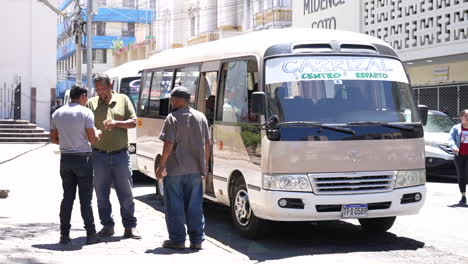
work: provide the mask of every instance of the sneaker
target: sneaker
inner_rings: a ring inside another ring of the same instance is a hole
[[[204,249],[202,247],[202,243],[190,243],[190,249],[196,250],[200,250]]]
[[[67,244],[71,242],[71,239],[69,235],[62,235],[61,234],[59,243],[62,244]]]
[[[115,234],[114,229],[114,227],[110,226],[105,226],[97,233],[102,237],[106,237],[111,236]]]
[[[185,243],[177,243],[170,240],[165,240],[162,245],[164,247],[162,248],[174,249],[181,250],[185,249]]]
[[[93,233],[91,233],[87,235],[86,241],[86,245],[90,245],[99,243],[100,241],[99,235],[95,232]]]
[[[459,201],[459,205],[465,205],[467,202],[466,196],[462,196],[461,200]]]

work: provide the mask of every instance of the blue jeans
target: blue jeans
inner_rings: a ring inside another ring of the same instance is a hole
[[[112,183],[114,187],[120,204],[120,211],[124,228],[132,228],[137,226],[137,219],[134,217],[135,209],[132,191],[133,184],[132,181],[132,172],[128,150],[115,154],[108,154],[96,151],[93,151],[94,181],[98,205],[98,211],[102,226],[113,227],[115,223],[112,216],[112,206],[109,199]]]
[[[204,230],[205,222],[203,214],[203,191],[201,174],[187,174],[189,175],[173,176],[168,176],[163,179],[164,187],[165,208],[166,212],[165,217],[170,240],[177,243],[181,243],[185,242],[186,236],[186,230],[184,224],[187,224],[188,233],[191,243],[201,243],[204,239]]]
[[[60,174],[62,179],[63,193],[63,197],[60,208],[60,227],[62,235],[69,235],[71,226],[70,224],[73,206],[76,195],[77,187],[79,196],[81,211],[81,215],[83,219],[87,233],[96,233],[93,214],[91,203],[93,188],[93,170],[91,156],[79,156],[62,154],[60,162]]]

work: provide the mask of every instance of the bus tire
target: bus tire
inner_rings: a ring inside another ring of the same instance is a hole
[[[230,201],[231,214],[233,222],[235,226],[240,232],[244,236],[250,239],[261,239],[265,233],[266,229],[267,222],[266,221],[255,216],[250,206],[250,203],[248,197],[248,193],[245,182],[241,179],[237,179],[234,183],[231,194]]]
[[[384,217],[382,218],[377,218],[359,219],[360,224],[364,231],[371,232],[383,233],[390,229],[393,225],[396,219],[396,217]]]

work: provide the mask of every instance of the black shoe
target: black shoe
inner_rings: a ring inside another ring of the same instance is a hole
[[[109,226],[105,226],[97,233],[102,237],[106,237],[111,236],[115,234],[114,229],[114,227]]]
[[[62,244],[67,244],[71,242],[71,239],[69,235],[62,235],[61,234],[59,243]]]
[[[202,247],[202,243],[190,243],[190,249],[196,250],[200,250],[204,249]]]
[[[170,240],[165,240],[162,245],[164,249],[165,248],[171,249],[184,250],[185,248],[185,243],[177,243]]]
[[[100,241],[99,235],[95,232],[93,233],[91,233],[87,235],[86,241],[86,245],[90,245],[99,243]]]
[[[141,235],[139,233],[136,228],[125,228],[124,235],[124,237],[128,238],[137,239],[141,239]]]
[[[466,196],[462,196],[461,200],[459,201],[459,205],[466,205],[467,201]]]

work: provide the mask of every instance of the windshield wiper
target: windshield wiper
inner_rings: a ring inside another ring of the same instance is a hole
[[[408,131],[415,132],[417,131],[416,128],[410,126],[398,124],[388,123],[389,122],[373,121],[363,121],[361,122],[350,122],[346,124],[349,125],[377,125],[384,126],[392,128],[395,128]]]
[[[332,130],[349,134],[355,135],[356,133],[354,130],[347,128],[325,125],[319,122],[297,121],[291,121],[289,122],[282,122],[277,124],[279,127],[284,126],[303,126],[318,127],[320,128]]]

